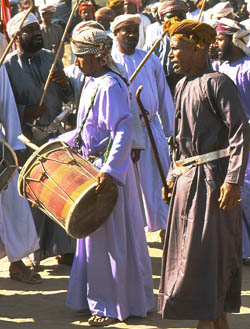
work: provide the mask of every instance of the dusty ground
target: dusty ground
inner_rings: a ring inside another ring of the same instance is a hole
[[[8,268],[9,264],[6,258],[0,261],[0,329],[48,329],[85,328],[89,327],[87,321],[88,317],[72,311],[65,306],[65,301],[70,270],[67,266],[57,264],[54,258],[50,258],[42,262],[42,268],[41,275],[43,279],[42,283],[38,285],[30,285],[8,279]],[[145,319],[135,318],[131,318],[124,322],[113,325],[107,328],[153,329],[158,328],[170,329],[173,328],[195,328],[196,321],[173,321],[161,320],[159,315],[152,311]],[[229,317],[231,325],[231,329],[250,329],[250,264],[245,265],[243,271],[242,308],[240,314],[234,314]],[[155,297],[157,297],[157,290],[159,283],[160,274],[161,246],[158,238],[158,234],[147,234],[148,245],[153,267],[153,274],[155,293]]]

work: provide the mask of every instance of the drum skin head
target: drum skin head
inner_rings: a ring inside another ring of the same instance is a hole
[[[111,185],[109,190],[102,195],[98,195],[95,190],[97,184],[95,184],[77,201],[75,206],[71,210],[66,221],[66,231],[71,237],[76,238],[84,238],[86,237],[98,229],[108,218],[112,212],[115,206],[118,199],[119,193],[118,187],[114,184]]]

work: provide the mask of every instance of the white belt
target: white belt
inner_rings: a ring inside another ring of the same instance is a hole
[[[173,175],[177,177],[180,176],[185,173],[193,167],[198,165],[222,158],[230,155],[229,149],[222,149],[216,151],[210,152],[202,155],[198,155],[174,162],[174,164]]]

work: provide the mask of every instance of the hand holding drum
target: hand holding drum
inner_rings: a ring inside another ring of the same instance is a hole
[[[59,140],[45,144],[39,148],[24,137],[19,138],[27,145],[36,150],[27,161],[20,173],[18,183],[19,194],[24,197],[37,207],[58,224],[62,226],[68,234],[74,238],[82,238],[87,236],[99,228],[106,220],[113,210],[118,198],[118,189],[111,176],[98,170],[95,166],[70,148],[66,143]]]

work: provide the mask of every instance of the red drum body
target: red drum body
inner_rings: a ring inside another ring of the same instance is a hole
[[[18,163],[16,155],[14,151],[9,144],[2,139],[0,139],[0,192],[5,189],[14,177],[17,171],[18,165]]]
[[[118,188],[114,183],[106,193],[102,195],[98,195],[95,191],[97,184],[96,177],[100,171],[88,161],[82,158],[79,154],[75,152],[65,143],[61,141],[56,141],[45,144],[32,154],[25,164],[19,175],[18,188],[20,195],[24,197],[42,210],[47,215],[57,223],[62,226],[69,235],[74,238],[82,238],[87,236],[99,228],[105,221],[111,213],[118,199]]]

